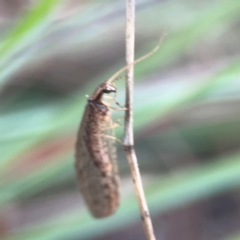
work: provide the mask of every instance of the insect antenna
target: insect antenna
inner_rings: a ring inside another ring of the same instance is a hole
[[[127,65],[119,70],[114,74],[105,82],[110,83],[114,81],[117,81],[115,80],[118,75],[124,71],[130,66],[134,65],[144,60],[145,59],[146,59],[152,55],[158,50],[162,43],[166,34],[164,29],[164,31],[161,36],[157,45],[154,49],[143,56],[134,61],[132,64]]]

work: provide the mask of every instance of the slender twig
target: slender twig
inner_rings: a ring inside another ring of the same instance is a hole
[[[141,213],[141,217],[147,240],[156,240],[154,233],[150,216],[144,193],[140,174],[138,166],[136,154],[134,149],[133,126],[133,80],[134,64],[132,64],[134,61],[134,54],[135,20],[135,0],[126,0],[126,61],[128,66],[127,70],[126,85],[126,108],[127,108],[125,117],[124,142],[124,148],[130,167],[133,181],[138,202]]]

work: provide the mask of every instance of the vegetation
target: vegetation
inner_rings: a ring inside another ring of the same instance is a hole
[[[74,164],[74,144],[77,130],[86,101],[85,94],[91,94],[98,84],[109,78],[113,73],[124,65],[124,47],[125,7],[123,1],[87,1],[78,6],[67,7],[65,1],[49,0],[42,0],[12,22],[1,26],[0,53],[0,85],[1,89],[0,102],[0,157],[0,236],[4,239],[32,239],[36,240],[69,239],[95,239],[112,234],[140,221],[138,209],[131,182],[128,167],[121,146],[118,146],[122,183],[122,196],[120,209],[114,216],[100,221],[91,218],[82,201],[75,182]],[[240,2],[235,0],[205,1],[176,0],[168,1],[137,1],[136,32],[136,57],[140,56],[152,49],[165,27],[168,34],[160,49],[155,55],[140,63],[135,68],[135,118],[136,148],[144,183],[147,199],[155,228],[168,236],[167,231],[158,217],[184,207],[186,215],[197,204],[213,203],[212,210],[221,202],[225,206],[227,218],[226,222],[216,221],[217,230],[223,229],[217,239],[240,239],[238,232],[239,227],[227,227],[233,216],[228,208],[233,202],[235,207],[233,212],[239,212],[240,156],[239,148],[240,138],[239,91],[240,62],[238,44],[238,31]],[[211,233],[214,240],[218,233],[207,219],[206,213],[198,211],[205,217],[205,234]],[[118,102],[124,102],[124,90],[123,81],[118,80],[117,85],[119,90],[117,98]],[[122,127],[116,130],[117,137],[122,138]],[[180,231],[177,226],[172,225],[169,229]],[[120,113],[114,113],[115,119],[123,115]],[[217,208],[221,215],[222,208]]]

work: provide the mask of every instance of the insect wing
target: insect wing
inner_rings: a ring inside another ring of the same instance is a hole
[[[119,181],[117,164],[116,159],[116,150],[115,141],[106,136],[113,132],[111,128],[111,118],[107,121],[103,121],[94,107],[90,103],[86,107],[85,111],[78,134],[76,148],[76,158],[75,167],[78,183],[80,190],[89,209],[93,216],[97,218],[106,217],[114,213],[118,206],[119,200]]]

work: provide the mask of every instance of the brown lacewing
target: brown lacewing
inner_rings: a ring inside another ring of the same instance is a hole
[[[116,147],[113,140],[106,137],[108,135],[112,135],[110,131],[112,131],[111,124],[111,113],[107,106],[102,101],[103,94],[106,93],[116,92],[116,88],[108,82],[101,84],[94,92],[92,96],[88,100],[88,101],[78,134],[76,146],[76,160],[75,167],[80,190],[90,211],[94,217],[99,218],[108,216],[114,213],[118,206],[119,202],[119,181],[117,164]]]
[[[102,102],[103,94],[116,93],[116,88],[111,83],[118,75],[129,67],[129,65],[124,67],[117,72],[107,81],[101,84],[88,99],[84,114],[80,126],[77,137],[75,160],[75,168],[79,187],[85,201],[92,215],[97,218],[102,218],[112,215],[116,210],[119,204],[119,177],[118,173],[116,149],[113,133],[111,114],[110,109]],[[133,62],[131,66],[147,58],[157,51],[162,41],[162,36],[157,46],[149,53]]]

